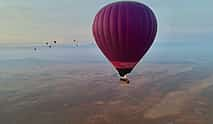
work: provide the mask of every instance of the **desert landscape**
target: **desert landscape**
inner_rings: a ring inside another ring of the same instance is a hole
[[[56,124],[61,123],[70,124],[74,123],[83,124],[127,124],[132,123],[139,124],[143,123],[156,124],[212,124],[213,105],[213,101],[211,100],[213,88],[213,74],[211,69],[204,66],[185,64],[139,64],[137,67],[129,77],[131,83],[127,85],[119,81],[117,74],[112,68],[110,64],[100,63],[94,64],[90,64],[56,64],[45,67],[35,67],[29,70],[24,70],[17,72],[8,72],[10,75],[16,82],[8,84],[7,88],[1,87],[0,104],[0,119],[2,123],[13,124],[49,124]],[[15,86],[18,82],[19,86]]]

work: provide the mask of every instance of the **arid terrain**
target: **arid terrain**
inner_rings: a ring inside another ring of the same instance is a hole
[[[112,68],[110,64],[99,63],[95,64],[54,64],[44,67],[37,66],[33,68],[21,70],[17,72],[16,70],[8,72],[8,74],[1,73],[1,76],[5,78],[10,76],[14,78],[7,84],[2,83],[0,89],[0,122],[6,124],[91,124],[158,124],[212,124],[213,110],[213,70],[208,67],[195,64],[167,64],[163,63],[159,64],[139,64],[133,72],[129,75],[130,83],[129,85],[120,82],[116,73]]]

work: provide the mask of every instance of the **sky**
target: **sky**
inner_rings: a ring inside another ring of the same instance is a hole
[[[110,3],[119,0],[0,0],[0,43],[38,43],[44,41],[57,40],[63,43],[68,43],[75,39],[82,41],[94,41],[91,30],[92,24],[94,17],[98,11],[104,6]],[[136,0],[145,4],[152,8],[157,17],[158,21],[158,32],[156,40],[160,42],[169,41],[205,41],[213,39],[213,13],[213,0],[207,0],[203,1],[199,0]]]

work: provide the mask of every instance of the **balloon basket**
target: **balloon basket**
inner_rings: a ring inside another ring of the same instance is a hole
[[[126,75],[122,77],[120,77],[120,81],[125,82],[127,84],[131,83],[130,82],[127,77]]]

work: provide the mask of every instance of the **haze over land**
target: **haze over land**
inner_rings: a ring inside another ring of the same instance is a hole
[[[85,45],[75,48],[71,45],[67,45],[57,46],[51,49],[43,47],[38,47],[38,51],[33,51],[33,46],[17,47],[11,46],[1,47],[0,69],[0,122],[10,124],[54,124],[63,123],[94,124],[125,124],[133,123],[138,124],[143,123],[156,124],[169,123],[180,124],[212,124],[213,109],[212,90],[213,84],[213,71],[211,52],[212,54],[211,42],[207,45],[203,44],[186,43],[177,43],[154,44],[150,51],[129,76],[131,82],[129,86],[125,86],[119,82],[117,74],[113,68],[94,45]],[[197,50],[201,48],[206,48],[201,51]],[[185,52],[180,50],[185,48]]]

